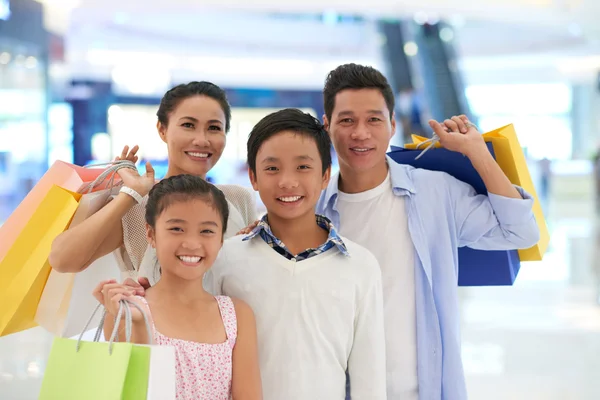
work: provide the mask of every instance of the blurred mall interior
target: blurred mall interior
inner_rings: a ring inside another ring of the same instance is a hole
[[[141,159],[152,161],[159,176],[166,171],[166,147],[156,133],[156,109],[162,95],[170,86],[193,80],[209,80],[225,88],[233,108],[232,125],[224,155],[208,177],[215,182],[249,185],[245,164],[247,135],[254,124],[270,111],[290,106],[305,109],[319,117],[323,114],[321,87],[328,71],[347,61],[371,65],[385,72],[397,95],[398,130],[392,144],[403,145],[413,133],[432,135],[424,121],[465,113],[485,132],[512,122],[526,155],[551,233],[551,242],[543,261],[524,263],[512,287],[460,287],[464,367],[471,400],[600,400],[600,226],[597,221],[600,156],[600,5],[596,0],[446,0],[299,1],[189,0],[0,0],[0,225],[55,160],[84,165],[112,160],[124,145],[140,144]],[[11,400],[37,398],[53,336],[36,328],[0,338],[0,399]]]

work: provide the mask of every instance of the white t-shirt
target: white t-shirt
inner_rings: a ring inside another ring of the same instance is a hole
[[[414,248],[409,232],[407,214],[404,197],[393,195],[389,172],[384,182],[375,188],[362,193],[350,194],[339,192],[337,206],[340,216],[340,225],[338,229],[340,234],[365,247],[374,254],[378,261],[382,271],[386,344],[388,399],[416,400],[418,397],[415,285]]]
[[[240,236],[225,240],[223,248],[205,280],[206,289],[216,295],[221,294],[241,299],[249,304],[256,316],[260,367],[265,400],[345,400],[346,370],[350,373],[352,400],[386,400],[385,343],[380,269],[374,256],[364,248],[348,240],[343,239],[350,256],[346,256],[335,247],[325,252],[301,261],[289,260],[275,251],[259,236],[244,242]]]

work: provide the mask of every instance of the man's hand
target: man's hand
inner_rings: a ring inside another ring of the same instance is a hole
[[[484,141],[483,137],[473,124],[472,124],[465,115],[455,116],[440,123],[434,120],[429,121],[430,126],[440,139],[440,144],[445,148],[451,151],[459,152],[466,156],[470,159],[487,155],[491,156]]]

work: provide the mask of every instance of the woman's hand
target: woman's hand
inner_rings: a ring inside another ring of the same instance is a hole
[[[251,233],[256,226],[257,226],[260,221],[258,220],[256,220],[256,221],[252,223],[245,228],[244,228],[235,234],[238,235],[245,235]]]
[[[134,190],[143,197],[147,195],[155,184],[155,172],[150,162],[146,162],[146,172],[144,175],[140,175],[137,171],[129,168],[124,168],[119,170],[118,173],[122,181],[124,186],[128,187]],[[138,159],[137,153],[140,147],[136,145],[130,151],[129,146],[125,146],[120,156],[115,157],[115,161],[126,160],[136,163]]]

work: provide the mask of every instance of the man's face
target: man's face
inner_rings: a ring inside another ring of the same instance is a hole
[[[390,111],[380,90],[376,89],[348,89],[340,92],[336,95],[334,108],[330,120],[324,117],[325,126],[331,137],[341,167],[345,167],[355,172],[363,172],[371,170],[380,164],[384,163],[390,140],[395,132],[395,120],[390,118]]]

